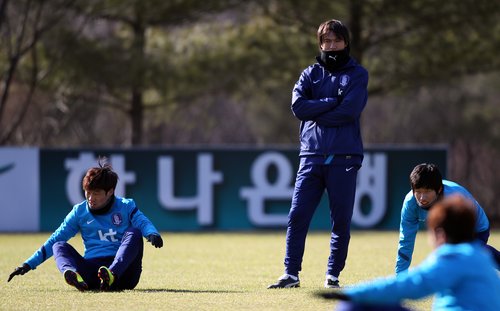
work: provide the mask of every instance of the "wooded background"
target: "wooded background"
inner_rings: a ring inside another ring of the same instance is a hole
[[[334,18],[343,21],[351,30],[351,54],[370,72],[369,101],[362,118],[362,128],[365,145],[419,145],[446,144],[449,149],[448,177],[466,186],[476,197],[494,224],[500,225],[500,100],[500,2],[489,0],[353,0],[349,1],[207,0],[0,0],[0,146],[74,147],[170,147],[182,145],[298,145],[298,121],[290,111],[291,89],[304,68],[314,62],[318,51],[316,33],[319,23]]]

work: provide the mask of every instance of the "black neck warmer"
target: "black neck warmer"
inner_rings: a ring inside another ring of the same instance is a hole
[[[113,205],[115,201],[115,196],[113,195],[110,199],[108,203],[103,207],[96,210],[89,207],[89,210],[92,214],[97,215],[101,215],[106,214],[110,210]]]
[[[348,62],[350,58],[349,53],[349,49],[346,47],[345,49],[338,51],[321,51],[320,55],[317,58],[318,62],[324,66],[327,70],[331,72],[337,70],[342,67]]]

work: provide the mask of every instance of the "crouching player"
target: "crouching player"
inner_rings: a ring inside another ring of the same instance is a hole
[[[338,310],[408,310],[399,306],[403,299],[419,299],[435,293],[433,310],[476,310],[489,311],[500,310],[500,278],[491,254],[477,238],[475,233],[476,215],[476,210],[472,201],[458,194],[454,194],[446,197],[439,201],[430,209],[427,219],[427,227],[429,242],[436,249],[419,266],[395,277],[380,279],[348,288],[342,291],[326,293],[322,296],[346,300],[338,305]]]
[[[133,289],[138,284],[142,270],[143,246],[143,235],[155,248],[160,248],[164,245],[162,238],[152,223],[137,207],[134,200],[116,197],[114,192],[118,181],[118,176],[104,158],[98,162],[99,167],[90,168],[86,173],[82,183],[86,200],[74,206],[59,227],[37,251],[20,266],[16,268],[9,276],[8,283],[15,275],[23,275],[41,264],[53,255],[57,266],[63,275],[66,282],[81,291],[92,289],[113,290]],[[75,236],[80,231],[84,245],[84,253],[83,258],[67,241]]]
[[[500,253],[495,247],[487,244],[490,233],[490,227],[488,218],[484,210],[467,189],[460,185],[452,181],[443,179],[438,167],[434,164],[427,163],[423,163],[414,167],[410,174],[410,178],[411,189],[405,197],[402,208],[401,213],[400,233],[397,259],[395,272],[398,274],[406,272],[410,266],[416,237],[419,227],[420,222],[425,222],[429,209],[437,202],[443,198],[453,194],[459,194],[472,201],[474,205],[476,213],[476,228],[475,226],[476,237],[491,253],[497,264],[497,268],[500,269]]]

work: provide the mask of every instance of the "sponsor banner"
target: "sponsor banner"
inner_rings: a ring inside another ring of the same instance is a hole
[[[220,149],[68,149],[60,150],[40,149],[40,231],[54,231],[74,205],[84,200],[82,179],[87,169],[96,165],[98,156],[108,156],[119,178],[116,194],[134,199],[139,207],[161,231],[238,230],[272,229],[285,228],[298,164],[298,150],[294,148],[266,148]],[[358,174],[358,185],[352,225],[354,229],[399,229],[399,223],[401,204],[406,193],[410,190],[408,176],[412,168],[420,162],[435,162],[446,175],[446,148],[386,148],[366,150],[363,165]],[[328,201],[325,193],[311,224],[311,230],[330,230]]]
[[[38,149],[34,148],[0,148],[0,231],[12,232],[16,231],[33,232],[39,231],[39,184]]]

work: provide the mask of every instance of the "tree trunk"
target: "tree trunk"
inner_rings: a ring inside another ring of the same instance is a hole
[[[350,2],[349,13],[349,26],[351,34],[351,42],[350,44],[351,54],[361,65],[362,61],[363,44],[361,36],[361,27],[363,15],[363,5],[362,1],[358,0],[353,0]]]
[[[131,142],[132,146],[137,146],[143,144],[143,120],[144,116],[143,93],[144,66],[145,28],[139,12],[137,12],[139,17],[133,27],[134,32],[133,51],[131,62],[131,72],[133,75],[132,79],[131,98],[131,106],[130,113],[132,134]]]

